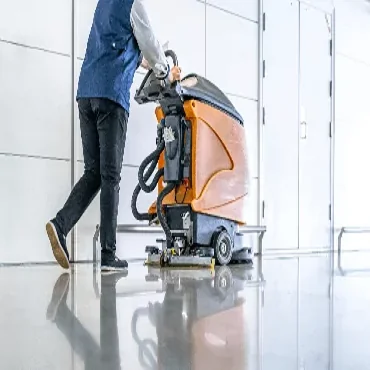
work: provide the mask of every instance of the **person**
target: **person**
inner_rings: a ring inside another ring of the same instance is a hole
[[[73,189],[63,208],[47,223],[46,228],[53,253],[57,261],[63,268],[68,269],[70,265],[66,239],[68,234],[78,221],[100,190],[101,271],[119,270],[127,268],[127,261],[119,260],[116,255],[116,233],[119,197],[119,185],[125,145],[127,124],[130,106],[130,90],[135,72],[140,65],[147,69],[151,67],[157,78],[169,83],[180,79],[181,69],[177,67],[170,68],[163,49],[153,31],[145,7],[145,0],[99,0],[96,8],[79,79],[77,95],[84,161],[84,174]]]

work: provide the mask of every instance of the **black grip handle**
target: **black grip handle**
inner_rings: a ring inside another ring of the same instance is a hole
[[[140,95],[146,83],[153,72],[153,71],[151,68],[147,73],[142,82],[139,88],[136,93],[136,96]],[[164,52],[166,57],[170,57],[172,59],[174,66],[178,66],[178,59],[176,53],[172,50],[168,50]]]

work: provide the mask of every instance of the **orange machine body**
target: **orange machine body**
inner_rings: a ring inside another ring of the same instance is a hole
[[[194,100],[184,102],[185,119],[191,123],[191,140],[192,144],[191,161],[191,178],[187,179],[165,198],[163,205],[189,204],[194,212],[201,213],[230,220],[242,225],[246,224],[246,204],[249,182],[248,159],[246,143],[246,135],[244,127],[229,115],[205,103]],[[161,108],[157,106],[156,115],[159,122],[165,117]],[[163,169],[164,163],[164,157],[162,152],[158,167]],[[149,213],[156,213],[156,202],[149,208]],[[164,186],[161,178],[158,185],[158,191],[161,192]]]

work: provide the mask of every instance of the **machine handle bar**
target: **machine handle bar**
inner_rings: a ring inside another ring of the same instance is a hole
[[[177,56],[175,52],[171,50],[166,50],[165,52],[165,56],[171,58],[173,62],[174,66],[178,66],[178,60]],[[154,70],[150,69],[145,76],[138,90],[137,91],[136,95],[139,95],[142,91],[147,81],[153,72],[153,71]]]

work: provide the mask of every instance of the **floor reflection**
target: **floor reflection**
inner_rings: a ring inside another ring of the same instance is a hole
[[[67,359],[64,369],[111,370],[125,369],[132,370],[198,370],[202,369],[221,370],[330,370],[367,369],[370,359],[367,348],[367,334],[370,330],[370,317],[367,308],[370,303],[368,259],[369,254],[346,254],[335,256],[322,254],[317,256],[284,258],[265,258],[252,269],[241,266],[218,268],[214,270],[183,270],[147,268],[140,264],[131,264],[128,276],[115,274],[101,276],[99,270],[86,266],[77,267],[70,275],[64,274],[57,278],[49,302],[44,301],[43,310],[49,323],[40,331],[41,324],[37,319],[39,304],[30,300],[29,308],[36,319],[35,325],[23,318],[22,330],[27,335],[33,328],[44,334],[43,345],[60,350],[54,356]],[[49,365],[23,367],[29,369],[60,369],[59,363],[48,359]],[[21,283],[12,285],[12,292],[20,291]],[[45,275],[36,275],[40,286]],[[47,343],[46,335],[51,336],[55,342]],[[18,327],[16,322],[11,321],[8,328]]]
[[[149,302],[147,306],[135,310],[132,319],[132,335],[139,348],[139,358],[142,368],[149,369],[204,369],[223,370],[228,368],[237,370],[246,368],[245,357],[245,340],[246,334],[243,327],[244,315],[244,299],[238,296],[238,292],[243,291],[247,282],[252,278],[250,271],[241,268],[232,270],[227,267],[223,267],[213,272],[207,271],[175,270],[162,270],[150,268],[146,277],[148,281],[161,280],[165,293],[163,302]],[[143,317],[147,317],[156,330],[157,337],[155,342],[152,338],[141,338],[137,331],[138,323]]]
[[[145,288],[140,293],[146,304],[142,306],[128,305],[128,299],[136,295],[125,290],[117,293],[117,283],[127,276],[120,274],[102,275],[100,285],[97,279],[98,275],[95,270],[93,284],[96,296],[100,299],[100,344],[67,305],[71,276],[65,272],[56,280],[46,316],[64,336],[74,353],[80,359],[84,369],[89,370],[147,369],[152,370],[200,369],[211,368],[215,370],[233,369],[237,370],[246,368],[246,357],[245,299],[239,293],[245,291],[246,287],[262,286],[263,282],[253,281],[252,269],[223,267],[215,270],[170,270],[151,268],[146,269],[147,273],[141,284]],[[122,304],[121,315],[130,320],[131,333],[124,331],[125,324],[117,320],[117,301]],[[143,336],[138,328],[145,319],[154,329],[155,335]],[[125,354],[125,345],[132,341],[136,345],[137,361],[133,361],[133,354]],[[152,301],[147,297],[152,291],[145,291],[146,286],[153,286],[154,282],[156,287]],[[75,362],[72,369],[80,368]]]
[[[101,276],[100,318],[100,346],[96,341],[86,328],[85,328],[67,305],[67,298],[69,290],[70,280],[70,275],[67,273],[62,274],[57,280],[54,287],[51,300],[47,310],[47,319],[55,323],[57,327],[64,335],[73,350],[83,361],[86,370],[120,370],[121,366],[118,329],[117,324],[116,297],[116,284],[122,278],[127,276],[127,272]]]

